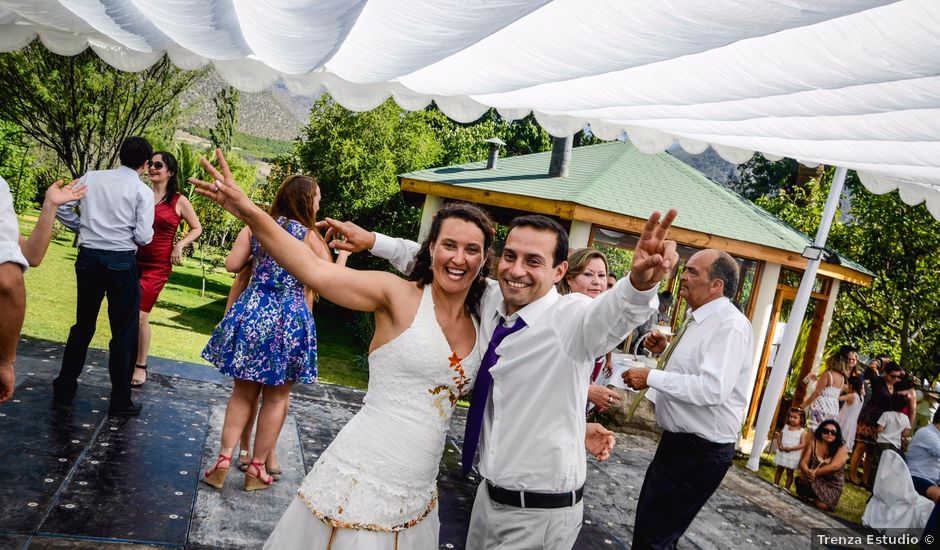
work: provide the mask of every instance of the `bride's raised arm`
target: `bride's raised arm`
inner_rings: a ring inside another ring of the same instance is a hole
[[[303,242],[293,237],[263,210],[255,205],[236,183],[221,151],[216,149],[219,171],[204,158],[199,161],[214,179],[211,183],[193,178],[189,180],[198,193],[209,198],[246,223],[265,251],[281,266],[301,282],[332,302],[347,308],[360,311],[390,310],[391,298],[398,287],[409,283],[390,273],[374,271],[360,271],[344,267],[321,259]]]

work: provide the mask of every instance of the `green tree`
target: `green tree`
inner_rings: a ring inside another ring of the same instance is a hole
[[[136,73],[122,72],[108,65],[89,49],[75,56],[59,56],[49,51],[37,41],[24,48],[0,56],[0,118],[16,124],[33,140],[55,152],[58,159],[74,178],[92,169],[109,168],[116,164],[120,144],[127,137],[174,127],[180,111],[177,97],[202,75],[202,71],[183,71],[174,67],[166,56],[146,70]]]
[[[379,229],[389,229],[384,214],[375,218],[366,215],[385,210],[385,214],[393,214],[383,206],[400,193],[397,182],[397,174],[433,166],[443,156],[444,151],[428,121],[429,114],[425,111],[405,113],[390,99],[372,111],[358,113],[350,112],[324,95],[313,106],[310,122],[297,146],[297,163],[293,166],[315,176],[320,184],[322,196],[321,215],[352,220]],[[407,213],[413,233],[416,229],[417,213],[413,211]],[[283,174],[271,172],[279,184]]]
[[[230,86],[223,86],[212,99],[216,109],[216,126],[209,129],[210,140],[214,148],[219,148],[226,153],[231,150],[237,126],[240,92]]]
[[[935,237],[940,231],[940,225],[922,205],[910,206],[902,202],[896,192],[876,196],[865,189],[852,171],[847,180],[849,200],[848,216],[841,222],[837,216],[828,241],[830,246],[869,269],[876,275],[871,287],[842,284],[828,340],[834,345],[852,343],[868,354],[885,353],[900,360],[911,372],[934,380],[940,372],[937,345],[940,341],[940,241]],[[805,233],[815,235],[834,171],[828,168],[821,179],[810,180],[807,185],[781,192],[777,196],[757,200],[758,204]]]
[[[8,182],[13,199],[15,212],[19,213],[35,205],[37,197],[37,174],[33,152],[34,145],[20,128],[14,124],[0,120],[0,175]]]
[[[191,186],[187,192],[203,228],[203,233],[194,244],[193,256],[199,259],[202,275],[202,293],[204,294],[207,275],[212,271],[221,267],[234,239],[245,224],[219,207],[209,199],[192,191]],[[236,182],[247,192],[255,183],[258,171],[257,166],[248,163],[235,152],[226,153],[226,158]],[[184,175],[186,170],[196,170],[191,176],[207,181],[209,177],[201,166],[194,163],[199,157],[190,147],[184,148],[178,159],[182,161],[180,167],[180,173]]]
[[[797,184],[799,169],[799,165],[795,160],[788,158],[777,161],[767,160],[761,153],[756,153],[751,159],[739,167],[738,176],[728,183],[728,187],[752,201],[762,197],[774,196],[779,190],[789,190]]]

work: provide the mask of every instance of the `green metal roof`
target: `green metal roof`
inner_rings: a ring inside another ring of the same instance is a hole
[[[671,207],[679,208],[679,215],[673,226],[783,250],[800,253],[813,240],[754,204],[710,179],[667,153],[651,155],[640,152],[628,142],[615,141],[596,145],[573,148],[567,178],[549,178],[547,174],[551,153],[547,152],[498,159],[497,167],[488,171],[485,161],[418,171],[402,174],[403,178],[572,203],[633,217],[647,218],[653,210],[664,211]],[[843,264],[861,272],[874,275],[863,267],[843,257]]]

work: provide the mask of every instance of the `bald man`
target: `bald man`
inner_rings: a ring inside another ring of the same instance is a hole
[[[675,549],[678,540],[719,485],[730,466],[746,406],[752,361],[752,335],[750,323],[731,301],[736,294],[739,278],[739,265],[728,253],[707,248],[690,257],[680,280],[680,295],[689,306],[686,319],[667,349],[665,336],[655,330],[645,341],[647,348],[660,355],[661,369],[633,368],[623,374],[624,381],[634,389],[655,388],[657,392],[655,407],[658,424],[664,429],[658,448],[645,476],[638,503],[632,549]]]

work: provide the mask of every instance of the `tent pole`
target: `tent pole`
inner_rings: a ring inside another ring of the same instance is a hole
[[[809,260],[796,295],[780,346],[775,358],[771,374],[764,392],[755,430],[754,440],[747,466],[751,471],[758,471],[760,456],[767,442],[766,436],[770,429],[770,424],[781,398],[792,357],[809,301],[821,260],[821,255],[819,259]],[[847,172],[844,167],[837,167],[835,173],[814,243],[815,247],[821,248],[825,246],[832,223],[842,192]]]

